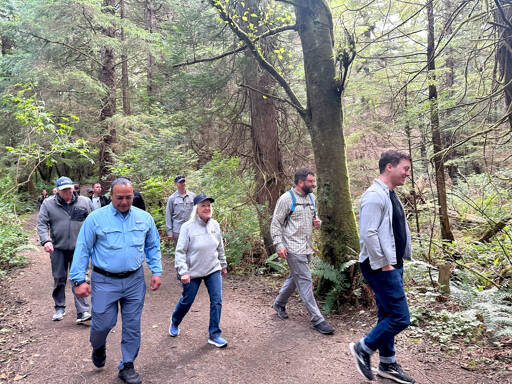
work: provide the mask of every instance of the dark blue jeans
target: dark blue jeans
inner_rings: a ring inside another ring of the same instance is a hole
[[[378,323],[361,341],[361,345],[366,352],[371,354],[379,350],[380,361],[384,363],[391,363],[395,362],[395,358],[394,337],[408,326],[410,322],[409,310],[406,299],[403,287],[403,269],[399,268],[389,271],[372,271],[362,266],[361,270],[365,279],[373,290],[378,310]]]
[[[221,329],[219,328],[222,305],[222,282],[221,271],[217,271],[207,276],[191,279],[190,283],[186,284],[182,284],[183,288],[182,296],[179,300],[172,315],[172,323],[177,326],[181,323],[183,319],[193,304],[202,280],[204,281],[209,293],[210,303],[209,337],[212,339],[221,335]]]

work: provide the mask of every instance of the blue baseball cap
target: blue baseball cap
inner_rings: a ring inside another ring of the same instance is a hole
[[[185,176],[183,175],[178,175],[174,178],[174,182],[177,183],[181,183],[179,182],[185,181]]]
[[[215,200],[213,198],[206,195],[202,193],[195,196],[193,201],[194,205],[196,205],[206,200],[210,201],[212,204]]]
[[[74,188],[74,184],[72,180],[69,177],[63,176],[56,181],[56,187],[60,190],[66,189],[69,188]]]

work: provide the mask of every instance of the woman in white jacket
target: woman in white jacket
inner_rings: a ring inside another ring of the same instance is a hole
[[[193,303],[202,280],[204,280],[210,299],[209,343],[221,348],[227,346],[227,341],[221,337],[221,330],[219,326],[222,306],[222,279],[227,273],[227,267],[221,231],[218,222],[212,218],[211,204],[215,199],[199,193],[194,199],[194,208],[188,221],[181,227],[180,234],[175,253],[175,266],[181,281],[183,289],[182,296],[179,300],[172,315],[169,330],[170,336],[175,337],[179,334],[179,325],[189,310]]]

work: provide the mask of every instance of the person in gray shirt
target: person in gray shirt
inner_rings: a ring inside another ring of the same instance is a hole
[[[194,205],[193,200],[196,195],[192,192],[186,189],[186,180],[184,175],[177,175],[174,180],[174,183],[177,189],[168,199],[166,209],[166,226],[168,239],[174,241],[176,247],[179,235],[181,226],[189,219]]]
[[[40,209],[37,222],[37,230],[41,244],[46,252],[50,253],[50,257],[54,284],[52,296],[54,300],[55,310],[52,321],[61,321],[65,313],[65,289],[68,271],[72,260],[78,234],[83,222],[91,211],[90,200],[85,197],[79,196],[74,192],[74,185],[70,178],[63,176],[56,181],[57,194],[44,200]],[[74,296],[75,305],[77,313],[77,323],[81,323],[91,319],[90,309],[87,299]]]
[[[323,334],[332,334],[334,329],[323,317],[318,307],[313,293],[311,273],[309,266],[313,252],[312,232],[313,228],[320,228],[321,222],[316,214],[315,197],[312,193],[315,186],[315,175],[310,169],[298,169],[295,174],[295,186],[280,197],[276,204],[271,224],[271,234],[278,256],[287,260],[290,273],[274,302],[273,307],[281,319],[289,318],[284,307],[296,288],[311,317],[311,327]]]
[[[220,320],[222,305],[222,279],[227,273],[227,264],[224,249],[222,235],[218,222],[212,218],[211,205],[215,199],[199,193],[194,199],[194,207],[190,219],[182,226],[175,253],[175,266],[183,287],[183,293],[172,314],[169,330],[170,336],[175,337],[180,333],[178,327],[194,302],[198,289],[203,279],[207,287],[210,299],[210,314],[208,343],[220,348],[227,346],[227,341],[221,337]]]

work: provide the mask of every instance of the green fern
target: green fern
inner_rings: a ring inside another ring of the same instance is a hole
[[[343,272],[349,268],[357,262],[357,260],[350,260],[341,265],[339,269],[335,268],[333,265],[318,257],[313,257],[311,264],[311,272],[313,276],[317,276],[328,281],[333,283],[333,285],[329,292],[326,294],[325,301],[322,307],[323,312],[329,313],[339,307],[339,298],[351,285]]]

